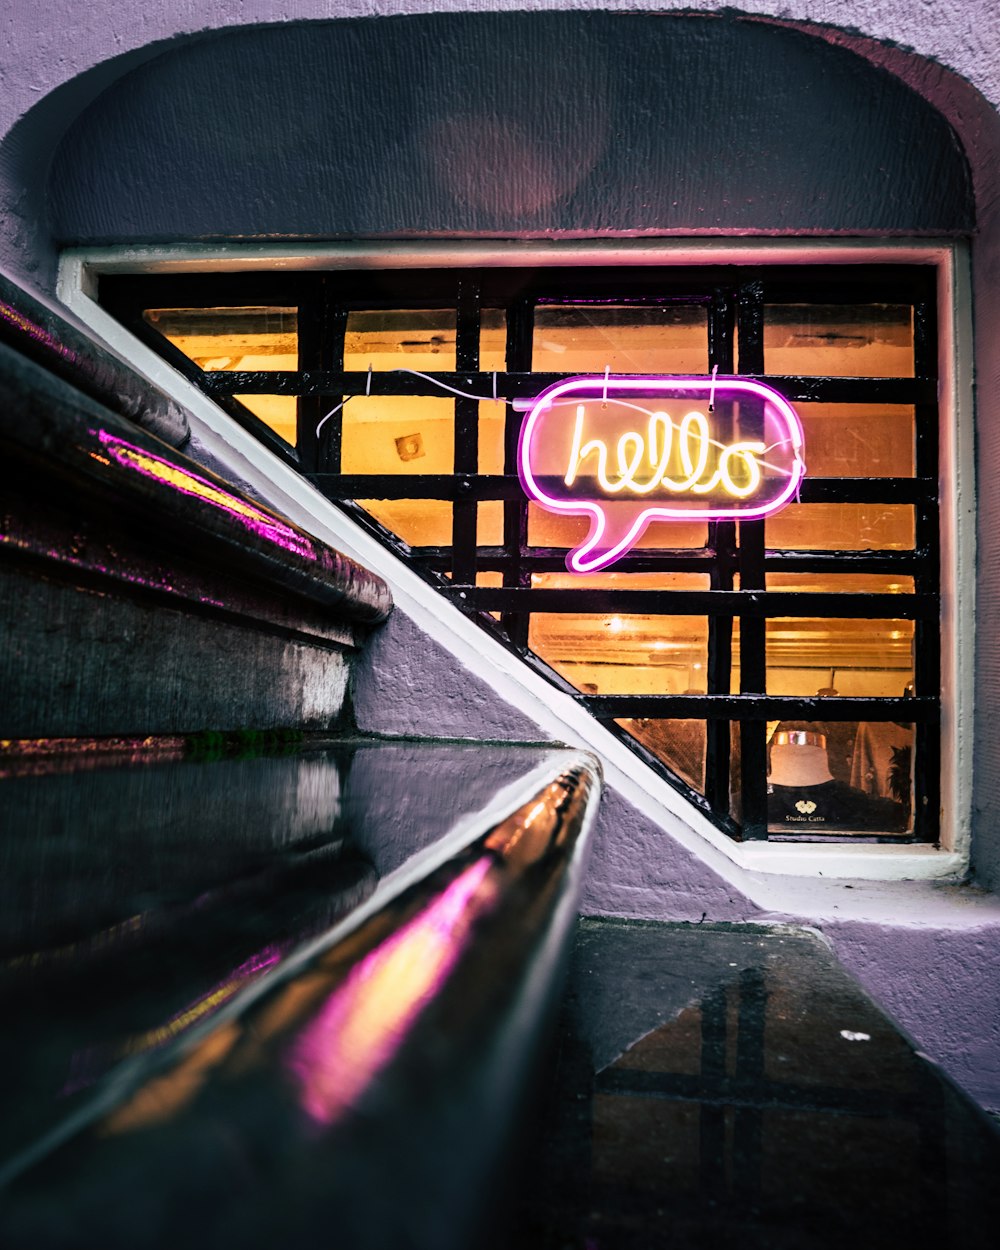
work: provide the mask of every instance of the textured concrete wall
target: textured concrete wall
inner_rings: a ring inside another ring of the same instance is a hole
[[[1000,1109],[1000,922],[996,921],[960,931],[931,924],[887,932],[886,925],[869,922],[829,922],[821,928],[842,962],[881,1005],[956,1082],[988,1108]]]
[[[43,9],[15,0],[3,21],[4,55],[0,77],[0,151],[0,265],[45,287],[53,281],[53,251],[39,224],[45,213],[45,187],[51,156],[70,123],[112,83],[186,35],[259,23],[436,12],[494,12],[502,10],[618,10],[621,6],[609,0],[407,0],[170,0],[154,9],[133,7],[125,0],[106,0],[93,6],[53,0]],[[965,77],[994,105],[1000,102],[1000,37],[991,0],[952,0],[933,4],[894,0],[846,6],[834,0],[790,0],[779,5],[770,0],[744,0],[740,12],[791,22],[825,23],[888,43],[910,48]],[[717,12],[722,6],[701,0],[630,0],[627,10],[669,13],[675,10]],[[29,124],[16,125],[37,105]]]
[[[51,234],[61,244],[212,238],[328,238],[730,231],[878,234],[966,232],[973,224],[966,166],[952,131],[940,114],[895,78],[848,51],[789,29],[728,19],[552,13],[449,14],[257,28],[190,42],[125,75],[74,121],[55,155],[47,191]],[[207,177],[190,178],[192,148]]]
[[[626,6],[611,0],[165,0],[157,6],[136,6],[128,0],[104,0],[89,6],[66,0],[50,0],[43,7],[16,0],[8,8],[3,23],[5,54],[5,89],[0,105],[0,134],[52,89],[111,57],[125,54],[186,34],[248,24],[342,17],[383,16],[402,13],[564,10],[615,10],[661,12],[726,11],[835,26],[908,48],[961,73],[996,105],[1000,105],[1000,37],[993,0],[869,0],[845,4],[844,0],[750,0],[728,7],[709,0],[629,0]]]
[[[340,723],[348,675],[348,658],[343,650],[318,647],[248,624],[223,624],[211,617],[165,607],[161,603],[107,593],[107,588],[88,590],[6,567],[0,569],[0,738],[175,734],[211,730],[299,728],[326,730]]]

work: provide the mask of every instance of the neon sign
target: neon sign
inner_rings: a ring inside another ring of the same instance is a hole
[[[533,400],[522,425],[518,451],[518,474],[527,494],[549,512],[589,517],[592,524],[585,540],[567,555],[567,568],[580,574],[604,568],[629,552],[653,520],[756,519],[775,513],[795,497],[805,472],[801,421],[787,400],[771,387],[752,379],[700,377],[575,377],[549,387]]]

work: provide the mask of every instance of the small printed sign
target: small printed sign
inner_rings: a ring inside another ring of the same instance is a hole
[[[533,400],[522,425],[518,453],[518,473],[526,494],[549,512],[590,518],[589,534],[567,556],[567,568],[583,574],[609,566],[631,550],[651,522],[723,518],[752,519],[771,515],[794,499],[805,473],[803,434],[799,418],[790,403],[773,388],[750,378],[684,377],[589,377],[573,377],[549,387]]]

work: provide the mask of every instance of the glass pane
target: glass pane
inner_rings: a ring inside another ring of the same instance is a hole
[[[503,501],[486,501],[478,503],[477,512],[477,545],[482,546],[501,546],[503,542]]]
[[[481,313],[480,326],[480,370],[503,372],[506,367],[506,316],[504,310],[494,309],[483,309]]]
[[[534,613],[529,630],[529,648],[584,693],[617,694],[682,694],[703,687],[703,672],[707,659],[707,619],[696,617]]]
[[[205,371],[257,371],[270,370],[293,371],[298,368],[297,308],[292,307],[252,307],[180,309],[147,309],[143,314],[145,321]]]
[[[569,373],[601,373],[608,365],[613,373],[705,374],[708,368],[707,311],[704,307],[677,306],[653,307],[619,307],[600,305],[541,306],[535,309],[532,364],[535,370]]]
[[[389,530],[400,537],[411,546],[451,547],[453,534],[451,502],[438,500],[356,500],[359,504]],[[477,509],[477,545],[482,546],[501,546],[503,538],[503,506],[501,501],[480,503]],[[500,585],[500,581],[483,583]]]
[[[704,689],[704,671],[707,660],[707,619],[703,617],[675,617],[664,615],[615,613],[605,614],[533,613],[529,628],[529,648],[584,693],[608,694],[672,694]],[[604,573],[582,576],[565,573],[533,574],[532,589],[709,589],[709,578],[696,574],[638,574]]]
[[[452,539],[452,506],[450,502],[437,500],[357,500],[359,504],[386,528],[411,546],[425,546],[450,547]]]
[[[381,474],[402,475],[447,474],[452,473],[454,461],[454,404],[448,398],[400,396],[357,396],[350,399],[342,410],[342,472],[346,474]]]
[[[663,550],[701,548],[706,546],[708,541],[708,528],[707,523],[676,521],[651,522],[634,547],[639,550],[661,549]]]
[[[783,722],[769,725],[768,764],[768,820],[771,833],[816,837],[828,832],[904,834],[912,828],[913,786],[913,726],[908,724],[865,722]]]
[[[803,424],[807,473],[819,477],[908,477],[914,475],[914,408],[906,405],[864,405],[852,404],[828,405],[800,403],[795,405]]]
[[[565,516],[550,512],[531,502],[528,509],[528,545],[568,550],[583,543],[589,531],[589,517]],[[635,545],[637,550],[702,548],[706,545],[708,533],[707,523],[657,522],[650,524]]]
[[[347,371],[367,370],[370,365],[376,371],[405,368],[426,372],[455,370],[455,310],[402,310],[360,310],[351,312],[348,316],[345,338],[344,366]]]
[[[835,692],[849,697],[902,697],[913,682],[913,645],[914,622],[907,620],[873,620],[774,618],[766,622],[767,690],[770,695],[804,697]]]
[[[915,542],[914,509],[908,505],[868,504],[792,504],[765,520],[767,547],[789,550],[912,550]]]
[[[640,742],[678,776],[699,793],[705,793],[706,726],[704,721],[669,719],[634,718],[617,720],[617,724]]]
[[[771,305],[764,309],[764,348],[766,373],[772,374],[833,376],[914,377],[912,310],[909,304],[828,305],[816,304]]]
[[[504,438],[506,414],[506,405],[502,402],[495,402],[491,400],[479,404],[479,439],[478,468],[480,473],[491,474],[502,474],[504,470]]]
[[[767,589],[811,593],[914,593],[914,580],[912,576],[893,574],[859,574],[850,572],[814,574],[804,573],[779,573],[767,572],[766,577]]]
[[[273,395],[238,395],[237,399],[291,446],[295,447],[297,439],[297,401],[295,396]]]

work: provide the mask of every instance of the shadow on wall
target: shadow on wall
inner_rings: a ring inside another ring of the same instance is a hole
[[[968,175],[960,147],[945,119],[899,80],[852,53],[795,31],[731,18],[588,13],[434,14],[240,29],[184,40],[137,68],[123,57],[121,78],[108,85],[108,65],[93,101],[82,78],[61,115],[76,116],[54,154],[48,186],[52,238],[62,244],[247,237],[298,238],[443,234],[745,231],[951,233],[972,228]],[[31,111],[8,140],[6,153],[52,150],[56,137],[51,103],[58,92]]]

